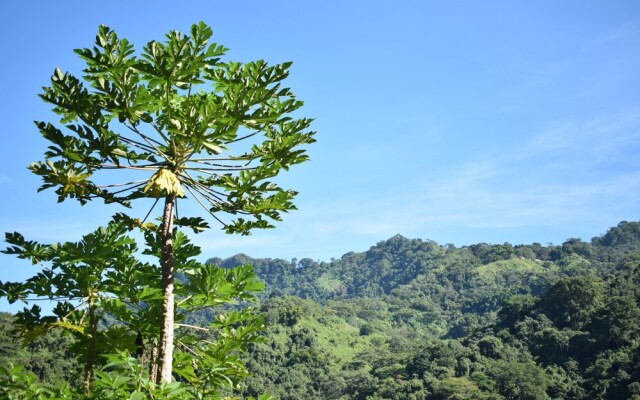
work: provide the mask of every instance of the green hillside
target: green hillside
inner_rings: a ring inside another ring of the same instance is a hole
[[[283,324],[282,319],[270,319],[266,343],[255,348],[247,360],[254,374],[240,392],[246,395],[267,391],[284,400],[295,399],[622,399],[640,395],[640,322],[640,237],[637,223],[622,223],[603,236],[585,242],[573,238],[558,246],[491,244],[484,243],[458,248],[398,236],[380,242],[364,253],[350,253],[328,263],[305,260],[295,263],[278,260],[251,260],[268,287],[276,287],[262,305],[268,315],[300,305],[298,317]],[[286,299],[286,306],[274,299]]]
[[[269,393],[279,400],[490,399],[640,399],[640,222],[622,222],[603,235],[588,242],[573,238],[557,246],[496,244],[483,243],[458,247],[398,236],[379,242],[363,253],[348,253],[327,263],[311,260],[254,259],[244,254],[225,259],[213,258],[208,262],[228,268],[250,262],[266,285],[259,307],[266,320],[262,343],[252,344],[244,360],[251,374],[239,386],[222,394],[232,400]],[[73,361],[64,355],[66,345],[55,331],[30,344],[29,351],[20,350],[20,340],[12,335],[12,316],[4,315],[0,330],[0,355],[4,363],[19,362],[35,373],[42,382],[54,385],[73,378]],[[220,310],[207,309],[184,323],[207,322]]]

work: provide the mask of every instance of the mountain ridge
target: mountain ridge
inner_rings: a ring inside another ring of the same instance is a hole
[[[500,275],[531,272],[534,268],[517,269],[518,265],[525,267],[524,259],[533,262],[546,272],[560,273],[560,269],[569,274],[583,274],[594,273],[602,277],[614,270],[625,255],[640,251],[640,222],[622,221],[603,234],[592,238],[589,243],[577,238],[567,239],[563,244],[543,246],[539,243],[513,245],[509,243],[497,244],[480,243],[458,247],[451,245],[441,245],[432,240],[410,239],[398,234],[379,242],[362,252],[348,252],[328,262],[314,260],[307,258],[286,260],[278,258],[253,258],[243,253],[227,258],[210,258],[207,262],[226,268],[231,268],[241,264],[252,264],[258,275],[266,284],[268,293],[286,294],[321,301],[344,297],[388,295],[395,289],[410,283],[421,275],[430,272],[469,274],[477,273],[486,275],[490,272],[499,279]],[[504,262],[491,267],[479,268],[499,261]],[[506,268],[495,268],[501,265]]]

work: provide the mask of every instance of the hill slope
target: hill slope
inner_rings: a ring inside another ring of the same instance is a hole
[[[624,221],[603,235],[586,242],[573,238],[558,246],[498,244],[478,244],[459,248],[398,236],[380,242],[363,253],[349,253],[333,261],[255,259],[242,255],[225,260],[209,260],[229,268],[240,263],[253,263],[268,289],[262,307],[268,318],[267,343],[255,347],[247,360],[254,374],[240,393],[254,395],[267,390],[282,399],[433,399],[466,398],[491,399],[530,398],[620,399],[640,395],[640,306],[640,223]]]

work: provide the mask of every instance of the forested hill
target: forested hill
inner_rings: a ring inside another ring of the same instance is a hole
[[[262,343],[249,346],[249,353],[242,356],[251,374],[241,384],[223,395],[241,399],[268,393],[281,400],[428,400],[491,399],[495,400],[606,399],[640,399],[640,222],[623,222],[587,242],[574,238],[555,246],[482,243],[460,247],[396,235],[360,253],[351,252],[328,262],[309,260],[254,259],[242,254],[224,260],[213,258],[208,261],[228,269],[240,264],[252,264],[267,287],[258,306],[266,321]],[[30,343],[28,349],[20,349],[20,340],[11,334],[15,321],[12,315],[0,313],[0,359],[6,364],[20,364],[36,374],[40,382],[55,386],[69,379],[77,364],[67,351],[73,342],[54,330]],[[223,310],[209,307],[194,315],[187,325],[207,326]]]
[[[261,307],[267,318],[266,343],[254,347],[247,359],[252,375],[238,394],[272,393],[282,400],[307,399],[369,399],[640,399],[640,222],[622,222],[604,234],[587,242],[574,238],[556,246],[481,243],[460,247],[398,236],[380,242],[363,253],[348,253],[332,261],[258,259],[240,255],[224,260],[209,260],[226,268],[251,262],[268,288]]]
[[[266,284],[266,293],[278,295],[291,295],[321,301],[338,298],[371,297],[390,294],[397,289],[427,275],[446,279],[459,289],[461,282],[492,283],[526,283],[542,275],[551,279],[566,275],[590,275],[605,276],[624,268],[630,257],[640,251],[640,222],[621,222],[601,236],[595,237],[588,242],[575,238],[569,239],[561,245],[544,246],[538,243],[523,245],[481,243],[468,246],[441,245],[429,240],[411,239],[398,235],[378,243],[365,252],[359,253],[351,252],[329,262],[319,262],[308,258],[287,260],[279,259],[257,259],[241,254],[226,259],[212,258],[207,262],[228,268],[243,264],[252,264],[260,277]]]

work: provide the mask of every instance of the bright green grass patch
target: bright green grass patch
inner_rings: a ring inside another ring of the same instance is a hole
[[[333,277],[326,273],[319,276],[316,281],[317,286],[324,289],[328,291],[332,291],[337,292],[340,288],[342,284],[341,280]]]
[[[339,365],[343,365],[352,360],[360,352],[370,346],[368,337],[364,336],[360,336],[360,328],[349,323],[339,316],[332,316],[325,316],[322,323],[315,318],[310,316],[306,317],[297,322],[296,327],[305,327],[313,332],[316,342],[316,346],[330,354],[330,359],[332,359]]]
[[[477,267],[476,270],[479,273],[480,277],[486,280],[494,280],[498,275],[508,273],[545,273],[545,268],[539,263],[531,260],[512,258],[513,259],[496,261],[488,264]]]

